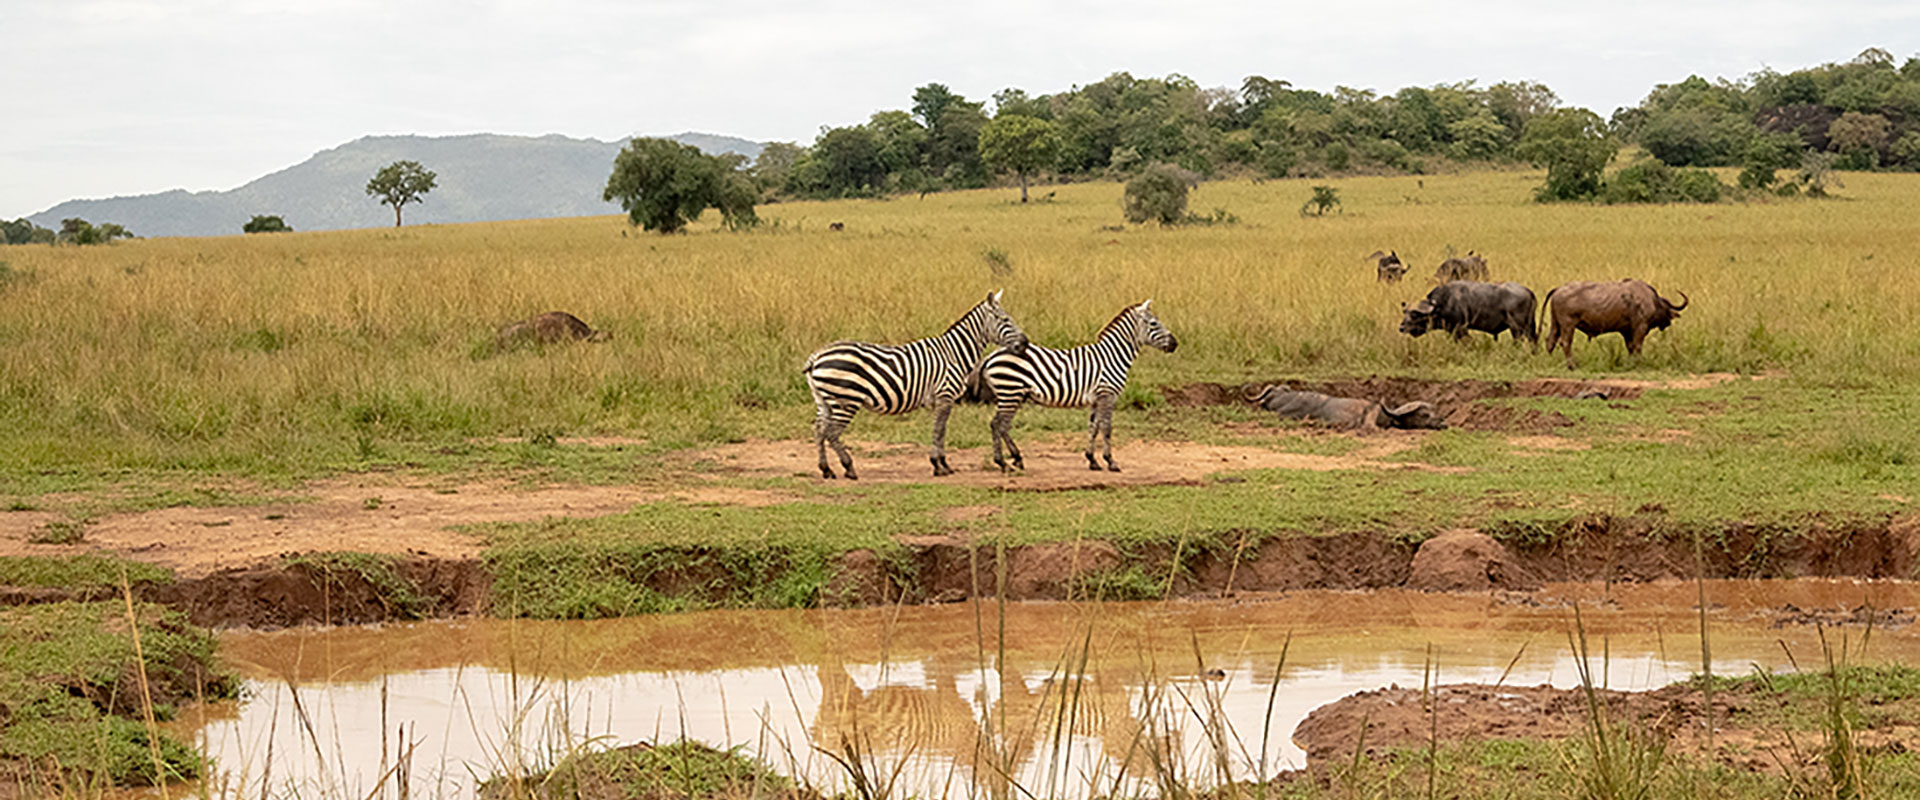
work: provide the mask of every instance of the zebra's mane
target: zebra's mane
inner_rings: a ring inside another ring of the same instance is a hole
[[[943,334],[950,333],[960,329],[967,321],[977,313],[981,313],[990,300],[984,300],[970,308],[946,328]]]
[[[1122,324],[1122,322],[1130,317],[1137,308],[1135,305],[1129,305],[1121,310],[1112,320],[1103,327],[1099,335],[1096,339],[1103,338]]]

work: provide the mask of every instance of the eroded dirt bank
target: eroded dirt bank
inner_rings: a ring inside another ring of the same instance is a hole
[[[1304,589],[1410,588],[1433,591],[1529,592],[1551,582],[1607,581],[1638,582],[1694,577],[1694,535],[1667,529],[1657,512],[1622,517],[1583,516],[1550,530],[1448,531],[1418,544],[1387,531],[1313,536],[1247,532],[1243,537],[1176,548],[1161,546],[1126,550],[1102,540],[997,548],[951,536],[901,537],[896,552],[851,551],[828,564],[826,579],[811,603],[831,607],[950,602],[999,594],[999,558],[1005,553],[1004,595],[1019,600],[1210,598]],[[316,624],[351,624],[489,613],[493,578],[482,558],[401,557],[388,560],[316,557],[134,586],[136,597],[180,609],[195,623],[209,626],[271,628]],[[1789,531],[1734,523],[1702,531],[1704,575],[1710,578],[1822,578],[1911,579],[1920,565],[1920,519],[1905,518],[1837,529],[1814,525]],[[702,548],[661,553],[622,577],[640,589],[687,599],[688,607],[741,605],[750,602],[749,577],[723,568],[725,554]],[[0,605],[114,597],[117,590],[0,587]],[[770,571],[804,568],[797,553],[790,564],[775,562]]]

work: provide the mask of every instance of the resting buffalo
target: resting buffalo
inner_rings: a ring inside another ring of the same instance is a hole
[[[1351,429],[1397,428],[1408,429],[1447,429],[1447,424],[1432,404],[1419,401],[1411,402],[1389,409],[1374,401],[1348,398],[1339,398],[1313,392],[1293,391],[1282,385],[1267,385],[1259,388],[1248,387],[1243,396],[1247,401],[1278,414],[1281,418],[1317,421],[1332,427]]]
[[[1485,331],[1497,338],[1501,332],[1511,330],[1516,342],[1523,337],[1538,345],[1534,314],[1535,294],[1525,286],[1511,282],[1497,284],[1466,281],[1453,281],[1435,288],[1422,300],[1410,307],[1403,304],[1404,316],[1400,331],[1416,337],[1433,330],[1444,330],[1463,340],[1469,330]]]
[[[1576,367],[1571,353],[1574,331],[1587,334],[1589,339],[1606,333],[1621,333],[1630,356],[1639,354],[1649,329],[1666,329],[1691,300],[1681,291],[1682,302],[1676,305],[1661,296],[1647,283],[1631,278],[1617,282],[1569,282],[1548,292],[1543,306],[1550,306],[1551,322],[1547,351],[1560,347],[1565,349],[1569,369]]]
[[[1474,281],[1486,281],[1489,276],[1489,271],[1484,257],[1479,256],[1470,251],[1466,258],[1448,257],[1436,270],[1435,279],[1443,283],[1447,282],[1467,280]]]
[[[1406,271],[1406,266],[1398,257],[1396,252],[1383,253],[1378,250],[1365,258],[1376,261],[1377,281],[1384,283],[1391,283],[1398,282]]]

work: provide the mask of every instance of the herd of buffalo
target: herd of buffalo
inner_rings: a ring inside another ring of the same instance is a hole
[[[1515,340],[1528,339],[1538,349],[1534,291],[1516,282],[1487,283],[1488,269],[1484,258],[1470,252],[1467,258],[1447,258],[1434,274],[1441,283],[1413,306],[1404,305],[1400,331],[1416,337],[1438,329],[1461,339],[1470,331],[1483,331],[1496,336],[1510,330]],[[1569,282],[1549,291],[1540,306],[1542,315],[1550,315],[1547,350],[1564,349],[1569,370],[1575,366],[1571,350],[1575,331],[1591,337],[1612,333],[1622,334],[1629,354],[1638,355],[1649,331],[1667,328],[1690,301],[1683,291],[1678,305],[1659,295],[1653,287],[1639,280],[1625,279],[1615,282]],[[1376,261],[1379,282],[1397,282],[1407,269],[1396,254],[1375,252],[1366,258]]]

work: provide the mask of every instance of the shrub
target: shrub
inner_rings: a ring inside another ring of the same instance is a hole
[[[1170,164],[1159,163],[1150,166],[1126,183],[1123,204],[1127,221],[1135,223],[1156,221],[1163,225],[1177,224],[1185,218],[1190,188],[1198,183],[1198,175]]]
[[[1328,211],[1340,206],[1341,202],[1338,196],[1338,191],[1335,187],[1323,185],[1317,185],[1313,188],[1313,196],[1300,208],[1300,215],[1305,216],[1311,212],[1315,216],[1322,216]]]
[[[290,232],[294,229],[287,225],[281,217],[276,215],[254,215],[251,220],[243,224],[243,233],[251,234],[256,233]]]
[[[1689,202],[1710,203],[1719,201],[1724,187],[1709,171],[1694,168],[1676,169],[1656,160],[1649,160],[1619,171],[1606,184],[1600,195],[1601,201],[1609,204],[1630,203],[1666,203]]]
[[[1744,168],[1738,179],[1739,186],[1744,189],[1764,189],[1774,184],[1776,171],[1793,165],[1798,154],[1805,146],[1798,135],[1783,133],[1757,135],[1749,144],[1743,158]]]

